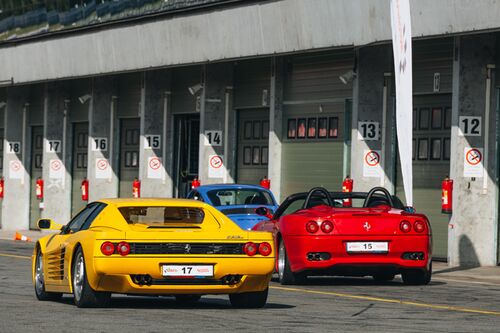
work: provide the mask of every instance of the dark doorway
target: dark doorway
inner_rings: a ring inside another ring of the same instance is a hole
[[[175,145],[174,152],[174,197],[185,197],[189,191],[192,180],[198,176],[200,120],[198,114],[193,115],[178,115],[174,117],[174,141]]]

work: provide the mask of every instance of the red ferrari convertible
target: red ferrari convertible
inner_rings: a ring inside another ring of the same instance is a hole
[[[280,206],[269,220],[263,221],[254,226],[253,230],[270,231],[274,234],[278,256],[276,267],[281,284],[300,284],[309,276],[331,275],[340,276],[371,276],[378,281],[389,281],[401,273],[403,282],[410,285],[420,285],[427,284],[431,281],[432,265],[431,261],[432,238],[430,224],[425,215],[415,213],[413,209],[404,206],[398,198],[389,194],[385,188],[377,187],[367,192],[344,193],[340,192],[329,192],[323,188],[314,188],[307,193],[299,193],[289,196]],[[257,210],[260,215],[268,214],[266,208],[262,207]]]

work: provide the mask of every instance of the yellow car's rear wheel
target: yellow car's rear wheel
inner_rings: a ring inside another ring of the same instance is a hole
[[[266,290],[255,292],[249,292],[243,293],[229,294],[229,297],[231,305],[236,308],[260,308],[264,307],[267,301],[268,292],[268,288],[264,289]]]
[[[73,261],[72,272],[72,281],[74,300],[75,304],[80,308],[99,307],[104,307],[108,305],[112,294],[108,292],[99,292],[92,289],[88,282],[86,271],[85,261],[83,251],[81,247],[77,247]]]
[[[47,292],[45,289],[45,283],[43,263],[43,255],[40,249],[38,248],[36,257],[35,268],[35,281],[34,286],[37,299],[43,301],[53,300],[57,300],[62,297],[62,293]]]

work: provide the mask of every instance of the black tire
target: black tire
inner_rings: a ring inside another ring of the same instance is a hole
[[[229,297],[231,305],[236,308],[260,308],[264,307],[267,301],[268,293],[268,287],[264,291],[254,292],[250,292],[233,294],[229,294]]]
[[[38,300],[43,301],[53,301],[61,299],[63,293],[47,292],[45,289],[45,283],[43,265],[43,254],[38,247],[36,256],[35,267],[35,278],[34,287],[36,296]]]
[[[289,260],[287,254],[285,245],[282,238],[279,243],[278,256],[278,277],[280,284],[285,285],[304,284],[307,278],[307,276],[303,273],[295,273],[291,271]]]
[[[106,307],[110,303],[111,293],[94,291],[91,287],[88,282],[84,257],[82,248],[78,247],[75,253],[72,265],[72,285],[75,305],[80,308]]]
[[[395,274],[385,273],[379,273],[373,275],[373,279],[378,282],[384,282],[391,281],[395,278]]]
[[[192,304],[197,302],[201,299],[201,295],[177,295],[175,296],[176,302],[177,302],[181,304]]]
[[[409,269],[402,272],[402,279],[404,284],[409,285],[425,285],[429,284],[431,280],[432,270],[432,262],[429,269],[430,270]]]

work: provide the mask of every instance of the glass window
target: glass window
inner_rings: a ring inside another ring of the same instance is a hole
[[[429,108],[421,108],[419,111],[419,129],[428,129],[429,127],[429,120],[430,112]]]
[[[318,138],[326,138],[327,136],[327,126],[328,126],[326,117],[322,118],[318,118]]]
[[[43,147],[43,135],[36,135],[35,140],[35,148],[40,149],[44,148]]]
[[[305,138],[306,136],[306,119],[304,118],[300,118],[299,120],[298,118],[297,129],[297,138]]]
[[[443,159],[446,160],[450,160],[450,138],[445,138],[443,141]]]
[[[441,139],[437,138],[433,138],[432,140],[431,138],[431,159],[434,160],[440,160],[441,158]]]
[[[35,154],[35,168],[40,169],[38,168],[42,168],[43,164],[43,157],[42,159],[43,155],[41,154]]]
[[[417,127],[417,119],[418,115],[417,112],[417,108],[413,108],[413,129],[416,129]]]
[[[412,139],[412,160],[415,160],[416,148],[416,139]]]
[[[432,129],[440,129],[442,126],[442,108],[433,108],[432,111],[432,118],[431,125]]]
[[[223,190],[212,190],[207,192],[207,196],[211,203],[215,206],[245,205],[251,204],[260,205],[275,205],[272,198],[267,191],[263,190],[253,189],[225,189]]]
[[[418,159],[421,160],[427,160],[428,158],[428,143],[429,145],[428,139],[418,139]]]
[[[291,139],[296,137],[296,127],[297,123],[296,119],[288,119],[288,123],[287,138]]]
[[[447,129],[451,128],[451,121],[452,111],[451,107],[446,107],[444,113],[444,128]]]
[[[86,133],[78,133],[77,143],[77,147],[80,148],[87,148],[88,146],[88,134]]]
[[[256,165],[260,164],[260,147],[256,147],[256,146],[252,148],[252,164]]]
[[[265,147],[261,147],[261,164],[263,165],[267,165],[268,163],[268,148],[266,145]]]
[[[308,124],[307,137],[310,138],[316,138],[317,123],[317,119],[315,118],[308,118]]]
[[[80,229],[81,230],[86,230],[90,227],[92,223],[98,215],[106,206],[106,204],[101,203],[97,203],[97,207],[91,212]]]
[[[251,147],[247,146],[246,145],[243,149],[243,164],[246,165],[250,165],[252,160],[252,155]]]
[[[269,121],[262,121],[262,138],[264,139],[268,139],[269,135]]]
[[[66,234],[78,232],[92,213],[97,207],[99,203],[93,203],[89,204],[74,217],[68,224],[66,228],[64,228],[62,233]]]
[[[253,138],[256,139],[260,139],[261,137],[261,121],[254,121],[253,124]]]
[[[129,206],[117,208],[118,209],[128,224],[143,224],[152,227],[169,227],[171,226],[191,224],[196,225],[202,224],[204,219],[204,213],[202,209],[194,207],[183,207],[161,206]]]
[[[244,139],[251,139],[252,137],[252,122],[250,121],[245,121],[244,126]]]
[[[338,117],[330,117],[329,120],[329,128],[328,137],[331,138],[337,138],[338,136],[338,124],[339,122]]]

